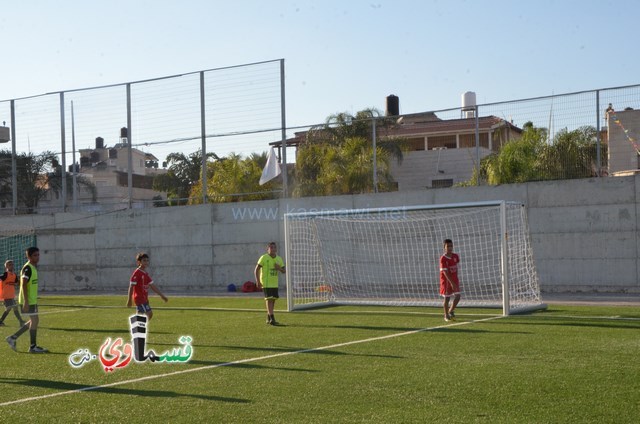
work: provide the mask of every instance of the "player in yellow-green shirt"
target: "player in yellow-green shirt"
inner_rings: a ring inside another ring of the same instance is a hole
[[[36,247],[30,247],[25,251],[28,261],[23,267],[20,276],[20,284],[19,303],[22,307],[23,316],[29,317],[29,321],[22,326],[16,333],[6,338],[7,343],[15,351],[17,338],[29,329],[31,345],[30,343],[29,353],[46,353],[48,350],[37,345],[36,341],[37,337],[37,329],[39,322],[37,299],[38,297],[38,286],[39,280],[37,267],[40,257],[40,250]]]
[[[257,287],[263,290],[264,294],[267,311],[267,324],[272,325],[277,325],[274,315],[275,300],[279,298],[278,287],[278,272],[285,274],[285,266],[281,257],[277,255],[277,247],[275,242],[270,242],[267,246],[267,253],[260,257],[254,271]]]

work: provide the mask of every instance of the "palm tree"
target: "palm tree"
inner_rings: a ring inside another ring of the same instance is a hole
[[[584,178],[597,175],[596,152],[597,146],[596,129],[590,126],[584,126],[572,131],[564,129],[557,133],[551,144],[547,144],[547,130],[543,128],[536,128],[530,122],[522,126],[524,130],[520,139],[508,142],[498,152],[484,158],[481,163],[480,175],[475,170],[471,180],[461,185],[474,185],[481,179],[492,185],[545,180]]]
[[[277,197],[274,192],[280,183],[274,180],[260,186],[259,181],[264,167],[267,161],[267,152],[261,153],[252,153],[249,157],[245,158],[238,154],[232,153],[222,160],[208,164],[207,197],[214,202],[232,202],[271,199]],[[200,203],[202,198],[202,184],[199,182],[194,184],[191,193],[191,203]]]
[[[27,213],[35,213],[41,199],[50,191],[56,194],[60,194],[62,190],[62,170],[55,153],[46,151],[40,154],[24,153],[16,154],[16,162],[17,176],[16,174],[18,208],[25,208]],[[11,173],[11,166],[1,166],[0,171],[0,201],[6,203],[12,200]],[[77,177],[76,182],[91,192],[93,200],[96,201],[96,189],[92,182],[82,177]],[[2,150],[0,154],[0,163],[11,163],[12,155],[10,151]],[[72,175],[67,174],[66,179],[69,188],[72,183]],[[70,191],[67,196],[71,196]]]
[[[393,190],[395,187],[389,171],[390,161],[393,157],[400,163],[403,157],[404,139],[388,137],[388,129],[395,124],[395,118],[385,117],[376,109],[366,109],[359,112],[354,116],[347,113],[340,113],[329,116],[324,124],[311,128],[308,132],[305,142],[298,147],[293,195],[298,197],[305,196],[360,193],[375,191],[373,185],[373,132],[375,124],[376,134],[376,175],[379,182],[378,190],[385,191]]]
[[[322,170],[317,180],[325,195],[367,193],[374,191],[372,175],[373,171],[372,148],[368,140],[361,137],[347,138],[341,145],[326,150],[324,157]],[[380,186],[386,190],[390,188],[393,182],[389,170],[390,157],[389,152],[378,147],[377,152],[377,170]]]
[[[591,177],[597,175],[596,170],[596,149],[597,141],[596,137],[597,131],[593,126],[584,126],[570,132],[566,128],[557,133],[554,138],[553,145],[548,149],[548,153],[544,159],[549,165],[549,172],[546,179],[561,179],[584,178]]]

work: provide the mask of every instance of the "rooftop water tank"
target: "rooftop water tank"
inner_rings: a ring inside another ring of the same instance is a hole
[[[5,143],[9,141],[10,141],[11,137],[10,136],[10,127],[0,126],[0,143]]]
[[[399,97],[393,94],[386,97],[386,110],[385,115],[388,116],[398,116],[399,114]]]
[[[461,111],[464,112],[466,118],[471,118],[475,117],[476,103],[476,93],[471,91],[467,91],[461,95]]]

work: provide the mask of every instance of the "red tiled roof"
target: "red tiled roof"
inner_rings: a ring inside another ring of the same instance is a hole
[[[446,120],[442,120],[438,118],[432,113],[423,113],[419,114],[406,115],[407,119],[401,124],[392,127],[387,130],[381,130],[379,137],[404,137],[446,134],[469,133],[474,133],[476,126],[476,118],[466,118]],[[523,130],[498,117],[492,115],[478,118],[478,128],[480,132],[486,132],[494,128],[504,125],[519,133]],[[295,146],[306,141],[307,130],[300,132],[296,132],[294,137],[286,140],[287,146]],[[268,143],[273,146],[279,146],[281,141]]]

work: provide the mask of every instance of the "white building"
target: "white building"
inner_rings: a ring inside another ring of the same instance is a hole
[[[77,175],[90,182],[95,186],[96,191],[95,202],[90,190],[78,183],[78,210],[105,211],[127,208],[129,204],[129,195],[128,180],[129,146],[125,143],[118,143],[111,147],[105,146],[103,138],[97,137],[94,149],[79,149],[80,161]],[[152,154],[143,152],[135,148],[131,148],[132,164],[132,207],[139,208],[151,206],[158,196],[166,200],[166,193],[154,191],[152,187],[154,177],[159,174],[166,173],[166,169],[158,167],[158,159]],[[50,192],[39,204],[39,209],[46,213],[47,209],[57,209],[61,202],[57,194]],[[72,199],[73,187],[67,185],[67,198]],[[76,209],[71,200],[67,200],[67,204],[70,210]],[[74,166],[69,166],[68,175],[72,175]]]

